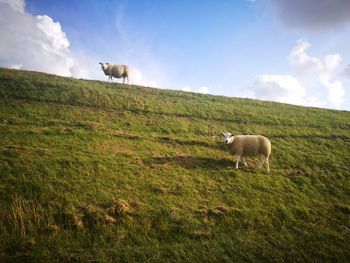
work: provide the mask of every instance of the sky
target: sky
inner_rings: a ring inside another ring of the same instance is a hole
[[[341,110],[350,110],[350,0],[165,0],[4,0],[0,0],[0,66],[9,68],[40,71],[58,75],[87,79],[108,80],[100,68],[99,62],[128,65],[131,69],[130,83],[166,89],[171,89],[225,96],[250,98]]]

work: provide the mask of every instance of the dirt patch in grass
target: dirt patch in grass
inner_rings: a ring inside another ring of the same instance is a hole
[[[204,206],[200,207],[197,211],[198,213],[204,215],[205,217],[212,216],[218,216],[222,215],[231,211],[232,209],[231,207],[225,204],[222,204],[218,205],[210,207]]]
[[[107,214],[110,216],[115,218],[133,214],[139,207],[141,204],[141,203],[131,200],[125,200],[121,199],[117,198],[119,199],[115,199],[115,204],[107,209]]]
[[[334,204],[334,208],[343,213],[344,214],[345,214],[349,215],[350,213],[350,205],[344,204],[340,204],[340,203],[338,204]]]
[[[82,219],[82,215],[80,214],[69,212],[65,212],[58,214],[54,217],[56,217],[56,221],[64,228],[62,229],[68,229],[81,230],[85,229],[84,223],[83,223]]]

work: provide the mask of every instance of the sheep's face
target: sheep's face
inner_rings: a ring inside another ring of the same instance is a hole
[[[108,67],[109,63],[101,63],[100,61],[100,63],[102,70],[106,70]]]
[[[234,138],[232,133],[222,133],[223,137],[224,135],[223,141],[226,145],[231,144],[233,142]]]

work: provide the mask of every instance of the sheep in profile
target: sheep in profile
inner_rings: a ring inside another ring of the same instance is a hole
[[[228,149],[230,153],[234,155],[234,159],[236,163],[236,167],[238,170],[238,164],[242,157],[247,156],[254,156],[261,155],[261,162],[258,167],[259,170],[265,162],[267,171],[270,172],[269,163],[269,157],[271,153],[271,142],[266,137],[259,135],[235,135],[234,137],[232,133],[221,133],[224,137],[224,142]],[[242,158],[243,165],[248,166],[243,159]]]
[[[126,78],[127,78],[127,82],[129,85],[129,70],[128,66],[124,65],[117,65],[106,63],[101,63],[100,61],[101,68],[105,74],[105,75],[109,76],[108,78],[108,82],[110,79],[113,83],[113,81],[112,77],[117,78],[123,78],[123,83],[124,83]]]

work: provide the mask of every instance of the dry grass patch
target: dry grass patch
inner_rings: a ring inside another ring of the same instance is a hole
[[[108,215],[115,218],[116,217],[121,217],[126,215],[130,215],[134,213],[139,207],[141,204],[141,203],[131,200],[125,200],[117,198],[116,197],[114,205],[107,209],[107,211]]]
[[[9,207],[6,211],[2,208],[0,213],[2,222],[4,227],[3,231],[9,234],[18,234],[22,237],[29,233],[35,232],[41,227],[48,225],[48,219],[45,210],[37,200],[28,200],[18,196],[15,196]]]

